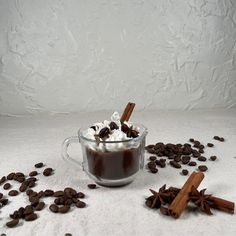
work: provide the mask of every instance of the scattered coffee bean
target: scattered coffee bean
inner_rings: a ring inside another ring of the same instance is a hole
[[[203,156],[201,156],[197,158],[199,159],[197,160],[204,162],[208,159],[207,158]]]
[[[181,159],[183,164],[185,164],[189,163],[190,159],[191,159],[190,156],[182,156],[182,158]]]
[[[8,201],[8,199],[7,198],[3,198],[1,199],[0,200],[0,205],[4,205],[3,206],[7,205]]]
[[[101,129],[98,135],[99,137],[99,138],[103,139],[109,136],[110,132],[109,128],[107,127],[105,127]],[[122,127],[124,125],[123,123]]]
[[[190,166],[196,166],[197,163],[194,161],[192,161],[187,164]]]
[[[33,221],[37,219],[37,214],[33,213],[32,214],[26,215],[24,219],[27,221]]]
[[[45,197],[52,196],[54,195],[54,191],[49,189],[45,190],[44,193]]]
[[[4,233],[2,233],[0,236],[8,236]]]
[[[218,140],[221,138],[218,136],[214,136],[213,139]]]
[[[27,205],[24,210],[23,215],[29,215],[33,213],[33,207],[31,205]]]
[[[0,193],[0,199],[4,198],[3,197],[3,193]]]
[[[169,162],[172,167],[177,168],[181,168],[181,165],[178,163],[174,161],[171,161]]]
[[[55,197],[59,197],[64,196],[64,191],[55,191],[53,195]]]
[[[203,165],[198,166],[198,169],[203,172],[207,171],[208,170],[207,166]]]
[[[70,210],[70,206],[69,205],[65,205],[61,207],[59,207],[58,212],[62,213],[66,213]]]
[[[67,233],[63,236],[72,236],[72,234],[68,233]]]
[[[29,182],[28,187],[32,188],[36,186],[34,185],[36,185],[34,181],[30,181],[32,182]]]
[[[203,154],[204,152],[204,150],[203,149],[199,149],[199,153]]]
[[[66,199],[64,203],[64,205],[71,205],[73,202],[73,200],[71,199]]]
[[[7,180],[13,180],[14,179],[15,173],[11,172],[13,173],[8,174],[7,176]]]
[[[209,147],[213,147],[215,145],[211,143],[207,143],[208,148]]]
[[[212,156],[211,155],[210,160],[214,161],[218,158],[216,156]]]
[[[52,212],[57,213],[59,208],[56,204],[51,204],[49,207],[49,208]]]
[[[182,172],[183,175],[188,175],[188,173],[189,173],[187,169],[183,169]]]
[[[150,156],[149,159],[151,161],[155,161],[157,159],[156,156]]]
[[[53,169],[51,168],[46,168],[43,172],[44,177],[45,176],[49,176],[52,175]]]
[[[86,203],[82,201],[79,201],[75,204],[77,208],[84,208],[86,205]]]
[[[40,198],[44,197],[44,191],[41,190],[41,191],[37,193],[37,196]]]
[[[174,159],[175,162],[180,162],[181,160],[181,156],[175,156]]]
[[[195,141],[193,140],[195,139],[191,138],[190,137],[189,142],[193,142],[192,143]]]
[[[6,223],[6,226],[10,228],[12,228],[16,226],[19,222],[19,219],[14,219]]]
[[[44,166],[45,165],[41,162],[39,163],[38,163],[34,165],[36,168],[40,168]]]
[[[45,203],[41,201],[42,202],[40,202],[36,205],[35,210],[40,211],[41,210],[45,207]]]
[[[35,192],[31,189],[28,189],[26,192],[27,195],[29,196],[33,193]]]
[[[91,189],[95,189],[97,187],[96,184],[88,184],[87,187]]]
[[[219,141],[224,142],[226,140],[222,137],[220,137]]]
[[[9,183],[7,183],[3,185],[3,187],[6,191],[7,190],[11,188],[11,184]]]
[[[150,169],[151,168],[155,168],[156,166],[156,162],[157,164],[158,160],[154,161],[151,161],[147,163],[148,168]]]
[[[20,193],[16,190],[10,190],[8,194],[10,196],[16,196]]]
[[[75,190],[72,188],[68,187],[64,189],[64,195],[69,198],[72,198],[77,196],[77,194],[76,190]]]
[[[7,180],[5,176],[2,176],[0,180],[0,185],[1,185]]]
[[[158,171],[158,169],[156,168],[151,168],[150,171],[152,173],[157,173]]]
[[[27,189],[27,185],[26,185],[23,183],[22,183],[19,189],[20,192],[25,192]]]
[[[29,176],[32,176],[30,177],[38,175],[38,172],[37,171],[33,171],[29,173]]]
[[[82,192],[78,192],[77,195],[78,198],[84,198],[85,196],[86,195]]]

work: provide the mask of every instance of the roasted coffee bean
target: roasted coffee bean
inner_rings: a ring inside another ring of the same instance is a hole
[[[209,147],[213,147],[215,145],[211,143],[207,143],[208,148]]]
[[[181,156],[175,156],[174,159],[175,162],[180,162],[181,160]]]
[[[200,153],[196,150],[192,150],[192,153],[193,157],[199,157],[200,155]]]
[[[204,145],[200,144],[199,147],[199,149],[204,149],[206,147]]]
[[[38,163],[34,165],[36,168],[40,168],[44,166],[45,165],[41,162]]]
[[[32,176],[30,177],[38,175],[38,172],[37,171],[33,171],[29,173],[29,176]]]
[[[29,184],[31,182],[36,182],[37,180],[37,178],[33,177],[29,177],[31,178],[27,178],[25,181],[26,184]]]
[[[86,203],[82,201],[79,201],[75,204],[77,208],[84,208],[86,205]]]
[[[53,195],[55,197],[59,197],[64,196],[64,192],[62,191],[55,191]]]
[[[149,159],[151,161],[155,161],[157,159],[156,156],[150,156]]]
[[[3,197],[3,193],[0,193],[0,199],[4,198]]]
[[[20,217],[18,211],[17,210],[13,212],[15,213],[8,215],[11,217],[9,218],[15,219],[19,219]]]
[[[222,136],[221,138],[220,136],[219,141],[224,142],[225,140]]]
[[[7,190],[11,188],[11,184],[9,183],[7,183],[3,185],[3,187],[6,191]]]
[[[31,181],[28,185],[28,187],[32,188],[36,186],[34,185],[36,185],[34,181]]]
[[[44,191],[41,190],[41,191],[37,193],[37,196],[40,198],[44,197]]]
[[[31,202],[31,206],[35,207],[39,202],[41,200],[37,197],[30,197],[29,200]]]
[[[45,176],[49,176],[52,175],[53,169],[51,168],[46,168],[43,172],[44,177]]]
[[[212,138],[219,141],[220,137],[219,136],[215,136]]]
[[[119,126],[114,122],[110,122],[109,126],[111,130],[118,129],[119,129]],[[96,130],[95,129],[95,131],[96,131]]]
[[[82,192],[78,192],[77,195],[78,198],[84,198],[85,196],[86,195]]]
[[[98,135],[99,137],[99,138],[103,139],[109,136],[110,132],[110,131],[108,127],[105,127],[101,129]]]
[[[164,215],[169,215],[169,212],[167,207],[165,207],[161,206],[160,208],[160,212]]]
[[[9,191],[8,195],[11,196],[16,196],[20,193],[16,190],[12,190],[10,191]]]
[[[190,159],[190,156],[182,156],[182,158],[181,159],[183,164],[185,164],[189,163]]]
[[[24,207],[20,207],[18,210],[18,212],[19,218],[20,218],[24,217],[24,213],[25,209]]]
[[[61,207],[59,207],[58,212],[62,213],[66,213],[70,210],[70,206],[69,205],[65,205]]]
[[[54,191],[49,189],[45,190],[44,193],[45,197],[52,196],[54,195]]]
[[[193,142],[192,143],[195,141],[193,140],[195,139],[191,138],[190,137],[189,142]]]
[[[151,168],[150,171],[152,173],[157,173],[158,171],[158,169],[156,168]]]
[[[41,210],[45,207],[45,203],[41,201],[42,202],[40,202],[36,205],[35,210],[40,211]]]
[[[2,233],[0,236],[8,236],[4,233]]]
[[[26,215],[24,219],[27,221],[33,221],[37,219],[37,214],[33,213],[32,214]]]
[[[166,159],[162,158],[158,161],[163,162],[165,163],[166,161]]]
[[[27,205],[24,210],[23,214],[26,215],[32,214],[33,212],[33,207],[31,205]]]
[[[76,198],[72,198],[73,203],[77,203],[79,200]]]
[[[35,192],[31,189],[28,189],[26,192],[27,195],[29,196],[33,193]]]
[[[7,180],[5,176],[2,176],[0,180],[0,185],[1,185]]]
[[[152,168],[156,167],[156,164],[158,160],[154,161],[151,161],[147,163],[147,165],[149,169]]]
[[[73,200],[71,199],[66,199],[64,203],[64,205],[71,205],[73,202]]]
[[[216,156],[212,156],[211,155],[210,160],[214,161],[218,158]]]
[[[19,219],[14,219],[6,223],[6,226],[10,228],[12,228],[16,226],[19,222]]]
[[[198,166],[198,169],[203,172],[207,171],[208,170],[207,166],[203,165]]]
[[[206,157],[202,156],[201,156],[197,159],[200,161],[205,162],[207,160]]]
[[[72,234],[68,233],[67,233],[63,236],[72,236]]]
[[[3,206],[7,205],[8,201],[8,199],[7,198],[3,198],[1,199],[0,200],[0,206],[2,203]]]
[[[183,169],[182,172],[183,175],[188,175],[188,173],[189,173],[187,169]]]
[[[200,145],[201,144],[198,140],[194,140],[194,144],[196,145]]]
[[[181,168],[181,165],[175,161],[171,161],[169,162],[172,167],[177,168]]]
[[[199,153],[203,154],[204,152],[204,150],[203,149],[199,149]]]
[[[8,173],[7,178],[9,180],[13,180],[14,178],[15,173],[13,172],[9,174]]]
[[[95,189],[97,187],[96,184],[89,184],[86,186],[90,189]]]
[[[17,182],[22,183],[25,181],[25,177],[21,176],[22,177],[17,177],[16,180]]]
[[[49,208],[52,212],[57,213],[59,208],[56,204],[51,204],[49,207]]]
[[[64,189],[64,193],[66,197],[71,198],[76,197],[77,196],[77,192],[72,188],[68,187]]]
[[[61,203],[60,198],[56,198],[54,201],[55,204],[57,205],[61,205]]]
[[[190,166],[196,166],[197,163],[194,161],[192,161],[187,164]]]

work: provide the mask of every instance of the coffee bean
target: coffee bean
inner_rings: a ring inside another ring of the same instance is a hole
[[[32,188],[36,186],[34,185],[36,185],[34,181],[31,181],[28,185],[28,187]]]
[[[19,222],[19,219],[14,219],[6,223],[6,226],[10,228],[12,228],[16,226]]]
[[[97,185],[96,187],[96,184],[88,184],[87,187],[91,189],[96,189]]]
[[[3,197],[3,193],[0,193],[0,199],[4,198]]]
[[[18,212],[19,218],[23,218],[24,217],[24,213],[25,209],[24,207],[20,207],[18,210]]]
[[[59,208],[56,204],[51,204],[49,207],[49,208],[52,212],[57,213]]]
[[[33,221],[37,219],[37,214],[33,213],[32,214],[26,215],[24,219],[27,221]]]
[[[185,164],[189,163],[190,159],[190,156],[182,156],[182,158],[181,159],[183,164]]]
[[[49,189],[45,190],[44,193],[45,197],[52,196],[54,195],[54,191]]]
[[[203,149],[199,149],[199,153],[203,154],[204,152],[204,150]]]
[[[154,161],[151,161],[147,163],[148,168],[150,169],[151,168],[155,168],[156,166],[156,164],[158,160]]]
[[[45,207],[45,203],[41,201],[42,202],[40,202],[36,205],[35,210],[40,211],[41,210]]]
[[[0,185],[1,185],[7,180],[5,176],[2,176],[0,180]]]
[[[7,177],[8,180],[13,180],[13,179],[15,175],[15,173],[13,172],[7,175]]]
[[[55,191],[53,195],[55,197],[59,197],[64,196],[64,191]]]
[[[73,203],[77,203],[79,200],[76,198],[72,198]]]
[[[69,205],[65,205],[61,207],[59,207],[58,212],[62,213],[66,213],[70,210],[70,206]]]
[[[78,192],[77,195],[78,198],[84,198],[85,196],[86,195],[82,192]]]
[[[51,168],[46,168],[43,172],[44,177],[45,176],[49,176],[52,175],[53,169]]]
[[[29,200],[31,202],[31,206],[36,207],[40,200],[38,197],[30,197]]]
[[[155,161],[157,159],[156,156],[150,156],[149,159],[151,161]]]
[[[205,162],[207,160],[206,157],[202,156],[201,156],[197,159],[200,161]]]
[[[34,176],[38,175],[38,172],[37,171],[33,171],[29,173],[29,176]]]
[[[2,233],[0,236],[8,236],[4,233]]]
[[[169,212],[167,207],[165,207],[161,206],[160,208],[160,212],[164,215],[169,215]]]
[[[28,189],[26,192],[27,195],[29,196],[33,193],[35,192],[31,189]]]
[[[18,210],[14,211],[14,213],[9,215],[10,218],[15,219],[19,219],[20,217],[18,211],[16,211]]]
[[[23,215],[29,215],[33,213],[33,207],[31,205],[27,205],[24,210]]]
[[[178,163],[174,161],[171,161],[169,162],[172,167],[177,168],[181,168],[181,165]]]
[[[66,199],[64,203],[64,205],[71,205],[73,202],[73,200],[71,199]]]
[[[214,136],[213,139],[218,140],[221,138],[218,136]]]
[[[3,198],[1,199],[0,200],[0,206],[2,203],[3,206],[7,205],[8,201],[8,199],[7,198]]]
[[[196,166],[197,163],[194,161],[192,161],[187,164],[190,166]]]
[[[211,143],[207,143],[208,148],[209,147],[213,147],[215,145]]]
[[[156,168],[151,168],[150,171],[152,173],[157,173],[158,171],[158,169]]]
[[[84,208],[86,205],[86,203],[82,201],[79,201],[75,204],[77,208]]]
[[[192,150],[192,153],[193,157],[199,157],[200,155],[200,153],[196,150]]]
[[[16,196],[20,193],[16,190],[12,190],[10,191],[9,191],[8,195],[11,196]]]
[[[77,196],[77,192],[72,188],[68,187],[64,189],[64,193],[66,197],[71,198],[76,197]]]
[[[174,159],[175,162],[180,162],[181,160],[181,156],[175,156]]]
[[[214,161],[218,158],[216,156],[212,156],[211,155],[210,160]]]
[[[204,149],[206,147],[204,145],[200,144],[198,148],[200,149]]]
[[[34,165],[36,168],[40,168],[44,166],[45,165],[41,162],[38,163]]]
[[[110,132],[109,128],[105,127],[101,129],[98,135],[101,139],[103,139],[109,136]],[[121,128],[124,129],[125,123],[124,125],[123,123]],[[122,131],[124,132],[123,129]]]
[[[203,165],[198,166],[198,169],[203,172],[207,171],[208,170],[207,166]]]
[[[222,136],[221,138],[220,136],[219,141],[224,142],[225,140]]]
[[[3,187],[6,191],[7,190],[11,188],[11,184],[9,183],[6,183],[6,185],[5,183]]]
[[[56,198],[54,201],[55,204],[57,205],[61,205],[61,201],[60,198]]]
[[[119,126],[114,122],[110,122],[109,126],[111,130],[118,129],[119,129]],[[95,129],[95,131],[96,131],[96,130]]]
[[[189,173],[187,169],[183,169],[182,172],[183,175],[188,175],[188,173]]]
[[[63,236],[72,236],[72,234],[68,233],[67,233]]]
[[[21,176],[22,177],[17,177],[16,180],[17,182],[22,183],[25,181],[25,177]]]
[[[191,138],[190,137],[189,142],[193,142],[192,143],[195,141],[193,140],[195,139]]]

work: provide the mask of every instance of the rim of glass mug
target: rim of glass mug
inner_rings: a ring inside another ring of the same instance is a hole
[[[99,141],[99,143],[124,143],[124,142],[126,143],[135,141],[139,141],[140,140],[147,135],[148,131],[148,129],[143,125],[139,123],[137,123],[129,122],[130,125],[134,125],[134,126],[139,128],[140,130],[139,129],[140,135],[138,137],[125,140],[113,141]],[[83,133],[86,129],[83,128],[83,127],[78,130],[78,134],[79,140],[82,139],[86,141],[93,142],[93,143],[97,143],[97,141],[93,139],[90,139],[84,136]]]

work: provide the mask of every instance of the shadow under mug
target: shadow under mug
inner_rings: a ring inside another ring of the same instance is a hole
[[[144,163],[145,139],[146,141],[147,130],[142,124],[132,123],[135,127],[139,127],[140,136],[129,140],[119,141],[102,141],[98,142],[94,140],[86,138],[85,134],[86,128],[81,128],[78,132],[78,136],[72,137],[65,139],[62,145],[62,155],[63,159],[71,162],[80,166],[88,175],[92,179],[98,184],[105,186],[120,186],[125,185],[133,181],[140,169],[143,169]],[[68,146],[73,143],[80,143],[82,148],[83,160],[79,161],[69,156],[67,150]]]

